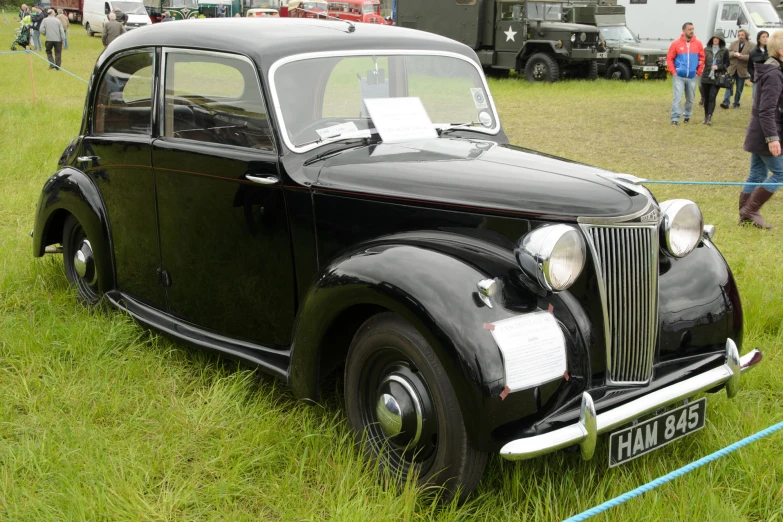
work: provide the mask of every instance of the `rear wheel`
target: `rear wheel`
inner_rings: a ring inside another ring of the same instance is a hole
[[[528,60],[525,66],[525,75],[527,80],[532,83],[543,82],[554,82],[558,80],[560,76],[560,69],[556,60],[548,54],[544,53],[534,53]]]
[[[74,216],[70,215],[65,221],[63,229],[63,238],[62,242],[64,266],[67,280],[76,288],[78,301],[84,305],[90,307],[98,304],[101,297],[98,285],[98,274],[96,258],[91,242],[82,226]]]
[[[444,500],[451,500],[458,490],[466,494],[476,487],[484,471],[487,455],[472,448],[468,440],[464,422],[454,390],[433,349],[415,328],[395,314],[383,313],[370,319],[362,325],[352,341],[345,368],[345,398],[348,420],[368,459],[379,464],[382,470],[404,482],[410,473],[417,473],[419,485],[431,484],[445,487]]]
[[[622,62],[617,62],[608,66],[606,73],[606,79],[626,81],[630,81],[632,77],[632,72],[630,67],[626,63]]]

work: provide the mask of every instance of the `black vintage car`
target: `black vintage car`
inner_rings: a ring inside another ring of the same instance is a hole
[[[636,179],[509,145],[474,50],[451,40],[416,30],[332,21],[224,19],[149,26],[117,38],[99,58],[89,86],[81,131],[63,153],[56,173],[46,182],[38,206],[33,238],[33,255],[62,250],[66,275],[85,305],[106,302],[180,341],[242,359],[285,381],[299,399],[317,400],[322,379],[336,370],[344,371],[346,416],[370,456],[399,477],[415,471],[421,481],[470,491],[480,479],[489,453],[498,452],[507,459],[524,459],[567,448],[579,449],[586,460],[593,456],[598,435],[618,430],[610,437],[610,465],[621,463],[704,426],[704,401],[686,402],[703,391],[737,393],[741,374],[762,359],[758,349],[739,357],[744,320],[736,284],[695,204],[681,199],[659,203]],[[656,411],[660,416],[619,429]],[[664,406],[688,403],[660,414]]]

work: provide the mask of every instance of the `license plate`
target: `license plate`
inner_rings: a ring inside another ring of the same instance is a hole
[[[643,69],[643,71],[648,72],[657,72],[658,70],[658,66],[644,66]]]
[[[625,429],[612,433],[610,439],[609,467],[615,467],[657,449],[704,427],[706,410],[706,398],[697,400]]]
[[[607,52],[601,52],[597,53],[597,58],[601,59],[602,58],[607,58],[608,54]]]

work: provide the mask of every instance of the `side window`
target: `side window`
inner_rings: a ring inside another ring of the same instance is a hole
[[[105,3],[104,6],[104,11],[106,15],[110,14],[111,10],[109,4],[110,3]]]
[[[740,8],[739,4],[724,4],[721,11],[721,21],[732,21],[736,22],[740,13]]]
[[[175,51],[166,53],[165,80],[164,133],[166,137],[266,150],[273,150],[274,146],[265,106],[254,67],[246,60],[228,55],[220,56],[212,54],[184,53]]]
[[[117,59],[106,69],[98,87],[93,110],[93,131],[97,134],[106,134],[114,133],[151,135],[151,119],[153,72],[153,54],[150,50],[123,56]]]

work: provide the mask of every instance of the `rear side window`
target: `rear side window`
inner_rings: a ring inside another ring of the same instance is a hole
[[[99,84],[93,110],[93,131],[97,134],[109,134],[113,133],[151,135],[151,117],[153,74],[153,53],[149,50],[119,57],[106,70]]]
[[[264,102],[254,67],[250,62],[242,58],[224,55],[170,51],[166,53],[165,68],[165,96],[163,126],[165,137],[264,150],[274,150],[273,142]]]

